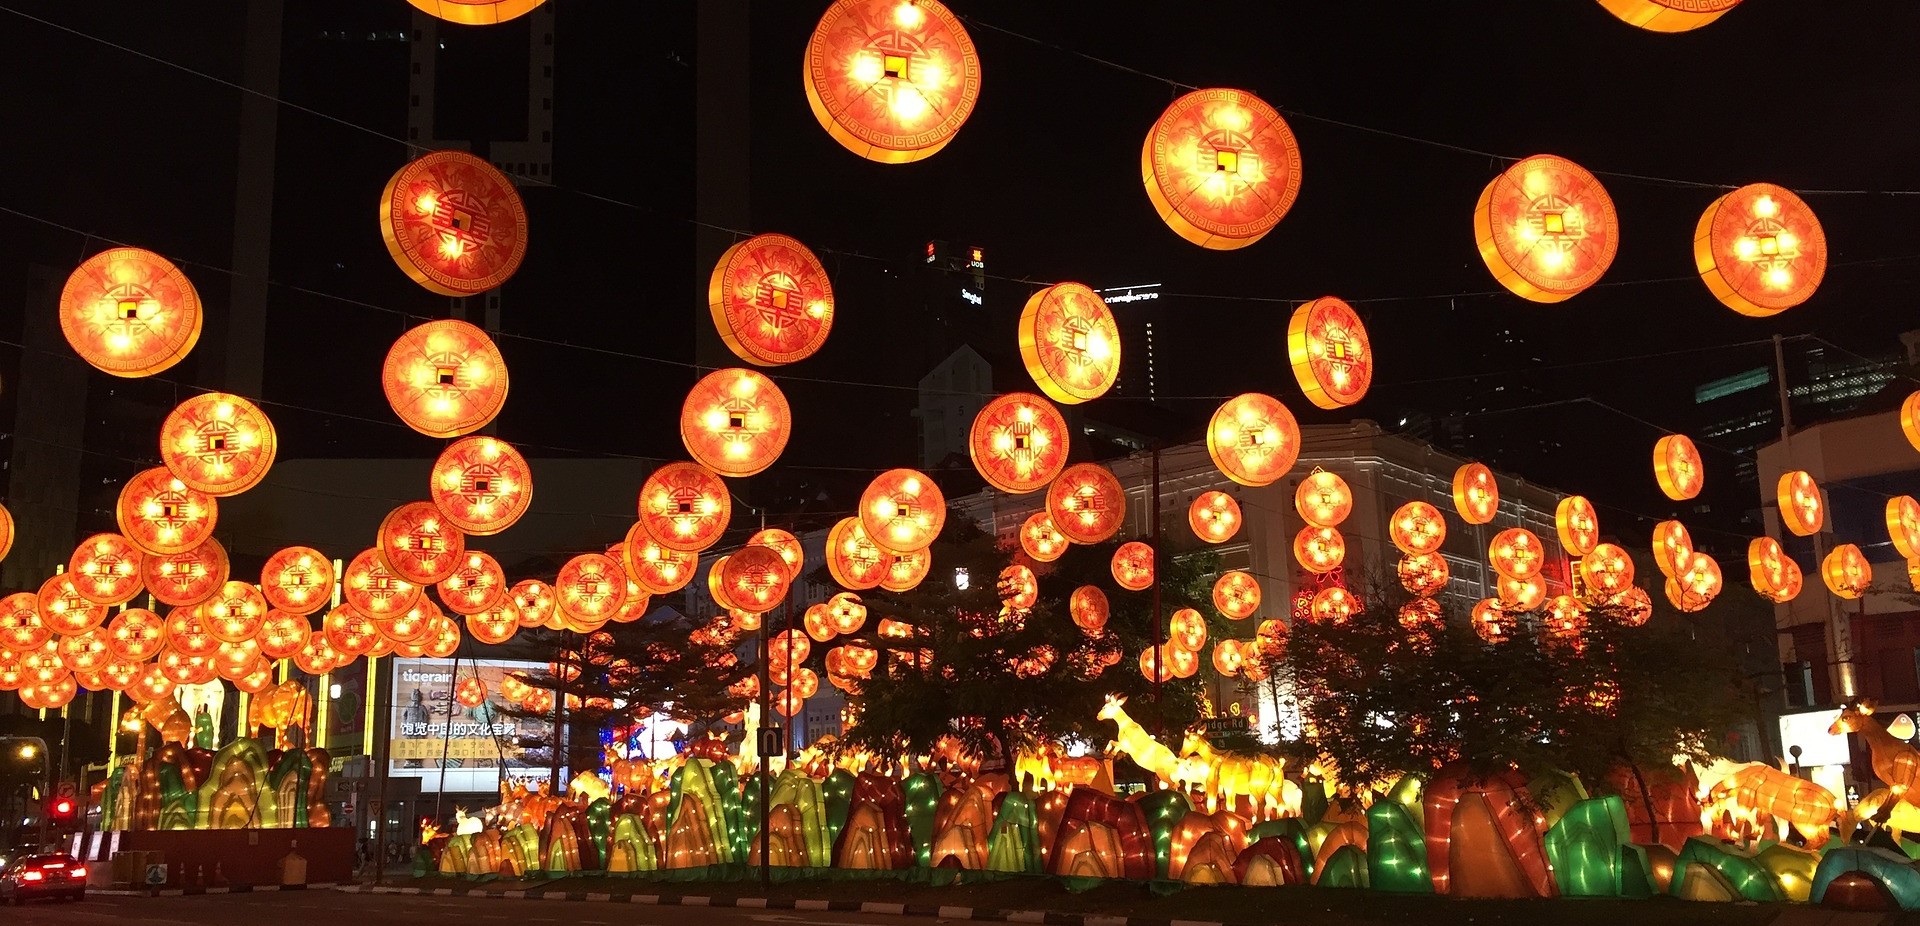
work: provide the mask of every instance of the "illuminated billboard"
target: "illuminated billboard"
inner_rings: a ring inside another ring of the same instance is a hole
[[[542,663],[502,660],[399,659],[392,660],[389,776],[419,778],[421,792],[497,792],[501,781],[533,783],[546,780],[550,774],[543,754],[530,761],[525,743],[544,743],[551,734],[551,722],[507,715],[508,703],[500,691],[502,679],[509,674],[543,671]],[[454,702],[455,685],[477,676],[486,689],[485,701],[470,708]]]

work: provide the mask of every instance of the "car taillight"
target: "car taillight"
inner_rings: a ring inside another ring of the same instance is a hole
[[[87,869],[82,866],[76,866],[70,870],[70,877],[77,879],[84,879],[87,875]]]
[[[34,870],[29,870],[21,873],[21,877],[22,881],[39,881],[43,880],[44,876],[42,872]]]
[[[48,862],[42,865],[43,868],[48,869],[62,869],[66,867],[66,863],[64,862],[54,861],[56,862]]]

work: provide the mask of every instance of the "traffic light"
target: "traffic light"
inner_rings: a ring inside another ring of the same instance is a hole
[[[47,814],[50,821],[59,824],[70,823],[74,821],[77,811],[77,804],[72,798],[56,797],[47,804]]]

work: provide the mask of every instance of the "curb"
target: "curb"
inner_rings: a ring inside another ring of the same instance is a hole
[[[334,882],[317,882],[308,884],[268,885],[252,885],[238,884],[226,886],[159,889],[89,889],[87,893],[91,895],[129,897],[167,897],[192,896],[333,889],[340,886]]]

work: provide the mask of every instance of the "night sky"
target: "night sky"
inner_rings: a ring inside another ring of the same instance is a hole
[[[1361,309],[1380,359],[1373,394],[1348,416],[1301,411],[1307,422],[1513,408],[1591,396],[1659,426],[1687,430],[1695,385],[1770,360],[1770,345],[1702,349],[1812,332],[1845,350],[1885,355],[1909,327],[1920,262],[1913,195],[1808,194],[1827,230],[1833,266],[1813,301],[1770,320],[1743,319],[1711,298],[1691,264],[1693,224],[1723,186],[1766,180],[1800,190],[1920,191],[1920,81],[1911,66],[1920,10],[1906,4],[1750,0],[1709,28],[1676,37],[1631,29],[1590,0],[1459,0],[1443,3],[1107,4],[955,1],[983,57],[983,95],[972,119],[947,150],[913,166],[875,165],[844,151],[812,119],[800,83],[802,48],[825,3],[765,0],[754,4],[749,75],[751,229],[795,234],[823,256],[841,296],[832,338],[819,356],[775,373],[794,405],[799,430],[781,467],[745,490],[769,500],[800,496],[915,460],[911,386],[951,344],[921,316],[917,261],[930,238],[984,247],[996,309],[1011,313],[1037,284],[1068,279],[1099,286],[1160,281],[1169,293],[1159,388],[1175,410],[1205,412],[1223,395],[1260,389],[1306,409],[1285,365],[1285,324],[1294,302],[1331,293]],[[506,292],[502,342],[515,382],[499,433],[537,456],[564,453],[683,457],[674,425],[706,318],[694,245],[694,2],[557,0],[554,189],[528,190],[533,248]],[[219,316],[231,261],[238,90],[243,3],[132,4],[114,0],[0,0],[0,73],[6,89],[3,206],[45,221],[0,212],[0,340],[18,342],[27,266],[69,267],[106,243],[49,224],[155,249],[180,262]],[[406,47],[402,43],[322,37],[410,28],[402,0],[295,0],[285,26],[266,396],[291,456],[430,456],[438,445],[397,425],[378,391],[377,366],[393,336],[448,307],[407,280],[386,257],[373,216],[382,183],[405,159]],[[1302,145],[1304,183],[1297,204],[1273,233],[1245,250],[1210,253],[1180,240],[1158,220],[1140,184],[1139,150],[1148,126],[1180,90],[1162,80],[1252,90],[1283,111]],[[1619,209],[1622,249],[1600,287],[1555,306],[1538,306],[1499,290],[1476,253],[1470,216],[1479,191],[1512,157],[1557,153],[1601,174]],[[1578,403],[1488,416],[1510,458],[1489,463],[1637,515],[1670,517],[1647,467],[1654,427]],[[524,129],[526,25],[446,29],[438,115],[442,124],[510,134]],[[212,384],[207,343],[162,382],[113,385],[115,398],[161,415],[188,384]],[[196,75],[15,15],[15,9],[205,74]],[[0,377],[12,380],[20,351],[0,343]],[[1728,474],[1733,459],[1708,449],[1709,480]]]

